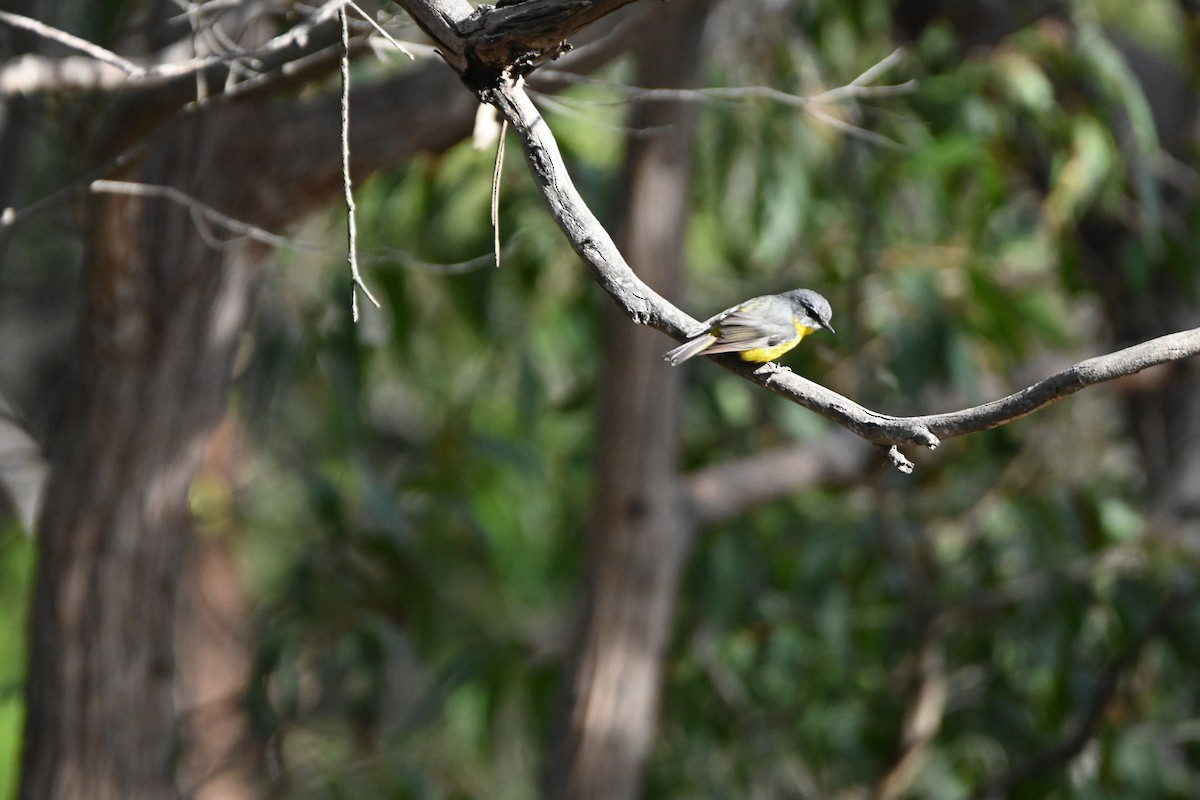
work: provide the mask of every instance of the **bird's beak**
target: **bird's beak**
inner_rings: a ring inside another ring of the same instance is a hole
[[[831,333],[836,333],[833,327],[830,323],[826,322],[821,322],[821,326],[827,330]]]

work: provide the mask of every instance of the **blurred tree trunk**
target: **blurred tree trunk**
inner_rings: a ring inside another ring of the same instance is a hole
[[[187,496],[206,444],[225,409],[233,364],[267,247],[247,239],[221,243],[184,208],[164,199],[117,195],[88,198],[84,212],[89,238],[85,315],[79,343],[77,384],[51,445],[51,472],[40,529],[40,549],[32,611],[21,797],[27,800],[68,799],[164,798],[177,796],[175,771],[182,745],[176,700],[175,615],[189,520]],[[147,184],[172,186],[233,217],[274,229],[333,199],[339,191],[336,98],[268,113],[250,104],[219,108],[182,125],[121,178]],[[364,172],[424,149],[444,149],[468,133],[473,105],[466,91],[439,105],[428,101],[454,81],[434,78],[409,96],[396,96],[396,84],[377,85],[363,92],[362,145],[358,154]],[[248,136],[245,131],[288,127],[290,137]],[[420,69],[400,83],[406,87],[430,73]],[[379,135],[402,121],[406,128],[394,136]]]
[[[39,534],[40,547],[31,616],[21,796],[27,800],[149,800],[179,796],[176,771],[183,753],[183,733],[177,708],[176,615],[189,529],[188,491],[208,440],[226,409],[230,377],[267,247],[245,237],[231,241],[228,231],[205,229],[188,209],[160,197],[87,196],[81,210],[87,237],[85,303],[67,408],[50,441],[51,472]],[[270,107],[246,102],[213,107],[154,137],[138,161],[115,178],[177,189],[237,219],[276,230],[340,194],[337,96]],[[458,82],[439,64],[357,93],[361,115],[355,143],[359,176],[423,149],[443,149],[468,133],[474,105],[466,92],[444,97]],[[148,126],[142,112],[162,105],[141,98],[108,106],[117,136]],[[109,143],[100,125],[76,144],[76,152],[108,153],[128,143]]]
[[[159,200],[114,195],[89,201],[84,210],[89,233],[87,308],[78,357],[80,382],[53,441],[32,611],[21,797],[31,800],[54,798],[163,798],[177,796],[173,771],[179,743],[175,704],[174,618],[188,514],[187,494],[208,437],[224,412],[233,361],[266,248],[243,241],[218,249],[204,238],[188,210]],[[244,129],[251,124],[247,108],[198,119],[149,154],[129,179],[180,187],[216,207],[237,207],[230,195],[238,189],[221,176],[238,174],[238,161],[215,131]]]
[[[575,650],[567,704],[545,777],[548,798],[633,798],[639,794],[646,760],[655,738],[662,669],[680,578],[695,532],[682,496],[677,464],[682,371],[667,368],[660,356],[669,344],[653,331],[633,325],[615,308],[608,308],[604,321],[597,489],[589,535],[590,578],[583,629]],[[631,132],[618,201],[615,239],[628,260],[651,287],[667,295],[677,294],[687,215],[696,109],[690,104],[635,101],[631,117]],[[662,16],[655,35],[637,46],[637,86],[678,88],[698,86],[702,62],[701,39],[709,2],[674,3]]]

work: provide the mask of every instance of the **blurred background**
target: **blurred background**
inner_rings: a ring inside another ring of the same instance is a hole
[[[1200,532],[1200,379],[1187,361],[1086,391],[1020,422],[914,453],[915,474],[898,475],[872,446],[701,359],[674,370],[659,360],[672,341],[620,318],[547,214],[514,139],[500,183],[501,268],[492,264],[489,213],[494,147],[472,148],[473,98],[427,49],[411,62],[358,28],[352,104],[360,261],[382,306],[351,322],[336,139],[337,62],[179,119],[196,85],[0,94],[0,206],[23,209],[142,140],[132,164],[104,177],[168,187],[283,240],[246,233],[172,197],[92,189],[31,217],[0,239],[0,798],[16,797],[28,702],[74,658],[72,629],[105,633],[114,586],[131,586],[121,642],[150,637],[175,665],[157,694],[179,793],[206,798],[745,797],[750,798],[1195,797],[1200,781],[1200,614],[1195,606]],[[679,0],[634,3],[578,36],[576,51],[528,78],[582,194],[646,282],[698,319],[750,296],[807,285],[830,298],[837,335],[815,334],[781,362],[871,408],[898,415],[954,410],[1008,394],[1078,360],[1197,324],[1199,6],[1186,0],[1025,2]],[[214,52],[288,31],[312,11],[294,3],[28,2],[6,6],[135,58],[184,40]],[[102,617],[49,634],[37,607],[78,569],[97,580],[85,606]],[[28,52],[63,58],[62,48],[0,25],[1,70]],[[402,40],[421,41],[395,5],[368,4]],[[644,93],[649,88],[770,87],[737,93]]]

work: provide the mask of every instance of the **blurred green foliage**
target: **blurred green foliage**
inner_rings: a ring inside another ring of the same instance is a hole
[[[195,503],[202,523],[230,538],[253,596],[259,641],[249,702],[253,732],[279,755],[281,787],[290,798],[533,798],[576,619],[593,460],[599,306],[608,302],[576,261],[510,149],[501,197],[502,268],[491,267],[488,211],[492,156],[463,147],[376,178],[359,193],[361,245],[370,283],[385,304],[354,327],[345,304],[349,285],[338,259],[286,253],[269,277],[234,407],[250,440],[242,487],[229,502]],[[939,725],[904,796],[956,800],[1069,736],[1122,652],[1136,654],[1093,739],[1078,757],[1014,786],[1011,797],[1188,797],[1200,780],[1195,673],[1200,616],[1191,610],[1140,650],[1139,638],[1174,590],[1194,588],[1195,556],[1147,511],[1144,480],[1117,398],[1099,389],[1013,425],[917,454],[912,478],[875,469],[851,486],[814,488],[703,533],[684,581],[647,797],[834,797],[870,786],[895,763],[916,695],[940,691]],[[1114,28],[1173,59],[1192,57],[1173,3],[1070,3],[1071,20],[1032,20],[989,48],[966,48],[949,25],[931,24],[881,81],[917,80],[913,93],[821,108],[823,113],[888,138],[896,147],[855,137],[809,113],[763,101],[704,103],[696,159],[684,308],[701,318],[743,297],[806,284],[830,296],[839,335],[811,338],[786,363],[869,406],[899,413],[945,410],[996,397],[1072,358],[1108,349],[1101,302],[1079,264],[1079,224],[1090,215],[1125,216],[1133,206],[1142,222],[1111,259],[1130,293],[1144,292],[1159,268],[1191,275],[1195,246],[1164,230],[1153,163],[1159,142],[1143,95],[1107,31]],[[766,84],[807,96],[848,83],[897,47],[888,3],[795,3],[735,62],[710,64],[712,85]],[[689,468],[828,433],[825,422],[714,368],[690,365],[683,461]],[[546,111],[586,200],[602,212],[611,206],[621,153],[619,94],[591,85],[560,96]],[[18,620],[30,553],[12,532],[0,540],[0,620]],[[0,693],[0,764],[13,762],[17,713],[12,692]],[[339,241],[337,211],[300,234],[303,239]],[[19,654],[18,627],[4,628],[0,649]],[[617,64],[606,77],[627,80],[627,65]],[[0,692],[21,677],[0,671]]]
[[[27,621],[25,611],[33,581],[33,543],[17,524],[11,522],[0,528],[0,798],[16,797],[18,770],[21,751],[22,699],[26,647]]]

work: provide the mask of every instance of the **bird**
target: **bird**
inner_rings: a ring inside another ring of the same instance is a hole
[[[759,363],[770,362],[792,349],[809,334],[820,329],[835,332],[831,324],[832,310],[827,299],[816,291],[802,288],[778,294],[755,297],[725,310],[705,322],[703,330],[683,344],[664,354],[664,359],[674,366],[700,353],[709,354],[736,352],[743,361]]]

